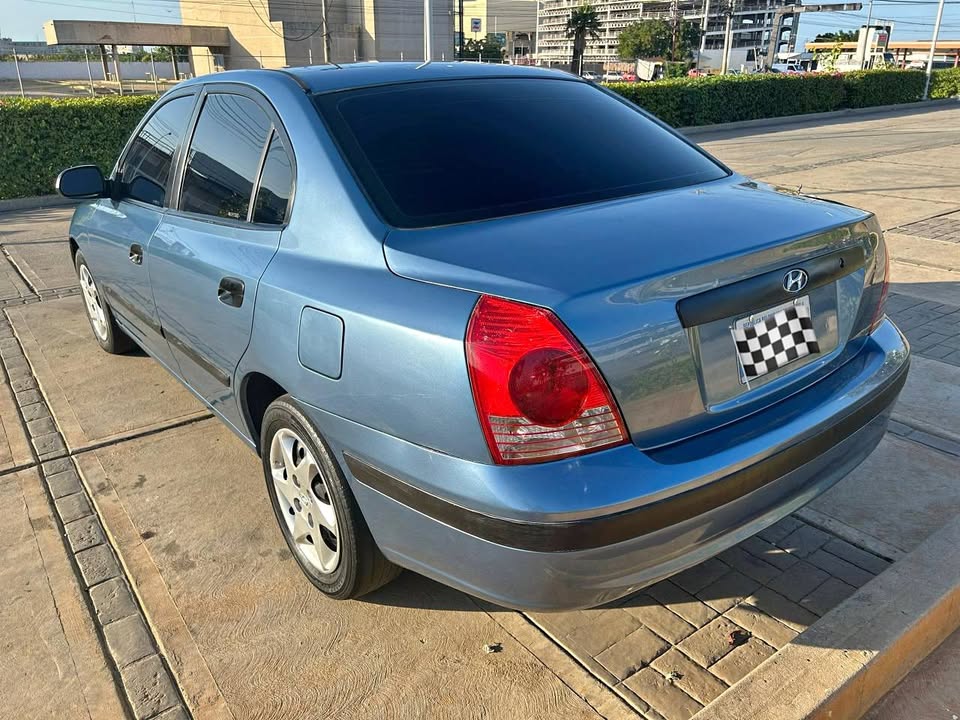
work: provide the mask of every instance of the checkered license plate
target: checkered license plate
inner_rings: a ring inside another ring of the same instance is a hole
[[[803,357],[820,352],[812,321],[809,296],[804,296],[757,314],[738,320],[732,330],[738,357],[741,383],[746,384]]]

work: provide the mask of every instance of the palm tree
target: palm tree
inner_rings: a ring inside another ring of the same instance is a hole
[[[572,11],[571,15],[566,24],[566,36],[573,39],[573,53],[571,65],[571,73],[582,74],[583,57],[586,47],[587,38],[598,38],[600,26],[598,14],[591,4],[585,3],[578,8]]]

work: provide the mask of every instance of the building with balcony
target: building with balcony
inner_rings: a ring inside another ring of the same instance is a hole
[[[615,67],[623,62],[618,54],[619,33],[630,24],[646,19],[661,19],[669,21],[675,16],[673,2],[630,0],[595,0],[591,3],[597,11],[600,21],[600,37],[588,40],[584,60],[584,69]],[[739,56],[752,57],[756,51],[764,52],[772,30],[773,16],[778,8],[797,3],[793,0],[745,0],[733,3],[732,48],[740,51]],[[565,35],[566,23],[572,11],[582,4],[582,0],[542,0],[539,4],[537,32],[537,61],[544,65],[567,65],[572,61],[573,41]],[[700,49],[705,59],[718,58],[724,46],[724,34],[728,2],[724,0],[677,0],[676,11],[683,19],[700,25],[704,33]],[[778,49],[794,50],[796,41],[796,16],[786,15],[784,19]]]

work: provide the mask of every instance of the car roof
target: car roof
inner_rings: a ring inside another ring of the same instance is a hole
[[[279,71],[293,78],[307,91],[319,93],[396,83],[416,82],[432,80],[494,78],[544,78],[580,81],[577,77],[567,72],[536,67],[474,62],[433,62],[425,65],[421,62],[374,62],[345,63],[339,66],[330,64],[290,68],[284,68]],[[228,82],[237,82],[254,85],[268,74],[275,79],[279,70],[236,70],[210,74],[182,83],[182,85]]]

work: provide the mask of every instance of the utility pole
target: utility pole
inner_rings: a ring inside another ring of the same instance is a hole
[[[945,0],[939,0],[938,10],[936,17],[926,69],[926,76],[923,97],[924,100],[928,99],[933,67],[934,57],[943,15]]]
[[[696,69],[700,70],[701,57],[706,48],[706,38],[709,25],[710,0],[704,0],[704,15],[701,27],[701,36],[699,50],[697,54],[696,65]]]
[[[726,17],[723,54],[721,68],[721,74],[726,74],[729,68],[729,64],[732,42],[732,20],[735,9],[734,0],[728,0],[724,8],[723,13]]]
[[[869,62],[869,58],[872,57],[872,33],[871,26],[872,20],[873,0],[870,0],[868,7],[868,12],[866,24],[866,38],[864,51],[861,60],[861,69],[866,69]]]
[[[671,52],[671,61],[675,61],[677,54],[677,49],[680,26],[680,12],[678,0],[672,0],[671,7],[671,23],[672,29]],[[609,23],[609,5],[608,7],[608,25]]]
[[[424,0],[424,17],[423,21],[424,43],[424,62],[429,63],[432,59],[432,53],[431,2],[430,0]]]
[[[459,18],[459,35],[460,39],[459,48],[459,58],[457,59],[463,60],[464,56],[464,46],[465,42],[464,35],[464,0],[458,0]]]
[[[330,34],[327,19],[327,5],[326,0],[321,0],[321,16],[323,31],[323,43],[324,55],[323,60],[324,64],[330,64],[331,55]],[[312,54],[311,56],[311,65],[312,63]]]

